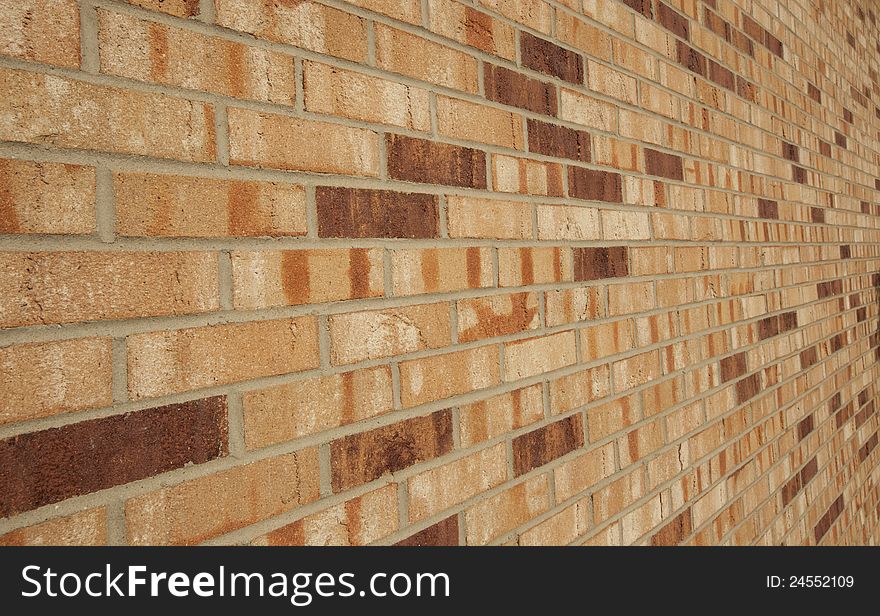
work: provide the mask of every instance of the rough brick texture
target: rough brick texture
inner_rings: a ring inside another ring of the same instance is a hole
[[[877,544],[880,540],[880,200],[880,14],[868,3],[791,0],[275,0],[0,0],[0,545],[198,544],[279,545],[616,545]]]

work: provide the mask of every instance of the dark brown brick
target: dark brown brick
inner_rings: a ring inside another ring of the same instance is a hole
[[[747,36],[742,31],[731,28],[731,35],[730,39],[733,45],[743,52],[752,57],[755,55],[754,48],[754,42]]]
[[[757,42],[761,43],[763,46],[765,39],[765,30],[755,21],[743,13],[742,18],[743,23],[742,25],[743,31]]]
[[[737,404],[741,404],[751,399],[759,393],[761,386],[760,373],[755,373],[736,383]]]
[[[477,188],[486,188],[486,156],[483,151],[399,135],[386,135],[386,141],[388,160],[387,164],[390,177],[405,181]]]
[[[858,398],[859,406],[863,406],[868,402],[869,398],[869,392],[867,388],[858,393]]]
[[[708,71],[707,75],[709,80],[729,90],[734,91],[736,90],[735,76],[733,72],[714,61],[709,60],[708,63]]]
[[[667,524],[651,538],[651,545],[656,546],[673,546],[679,544],[693,532],[692,513],[690,508],[677,516]]]
[[[331,187],[317,187],[315,196],[319,237],[374,238],[433,238],[439,236],[438,198],[434,195],[413,193],[401,193],[396,191]]]
[[[778,209],[778,205],[776,201],[765,199],[759,199],[758,202],[759,215],[761,218],[772,219],[779,219]]]
[[[767,317],[757,322],[758,330],[758,336],[761,341],[778,335],[779,331],[779,324],[778,317],[774,316],[772,317]]]
[[[818,362],[818,353],[816,347],[812,346],[800,352],[800,361],[802,369],[806,369]]]
[[[806,486],[818,473],[818,464],[815,455],[802,469],[799,474],[802,486]]]
[[[486,98],[499,103],[524,109],[544,115],[556,116],[558,112],[556,87],[551,84],[540,81],[506,68],[486,63],[484,67],[484,82]]]
[[[812,413],[798,423],[797,429],[798,441],[800,441],[807,437],[814,429],[814,418]]]
[[[851,401],[839,409],[835,415],[835,422],[836,428],[839,428],[851,418],[854,410],[852,402]]]
[[[628,276],[628,250],[626,247],[573,247],[574,265],[574,281],[585,281]]]
[[[646,174],[650,175],[659,176],[677,180],[683,180],[683,163],[681,157],[676,155],[645,148],[644,153]]]
[[[811,221],[814,223],[825,223],[825,213],[824,209],[816,207],[811,207]]]
[[[522,66],[576,84],[583,84],[584,77],[583,58],[578,54],[558,46],[546,40],[534,36],[526,32],[520,32],[520,47]]]
[[[853,112],[848,109],[844,108],[843,111],[844,121],[851,124],[853,123]]]
[[[765,46],[774,54],[781,58],[783,57],[783,45],[782,41],[773,35],[766,31],[765,32]]]
[[[512,441],[514,472],[515,476],[519,476],[548,463],[570,452],[583,446],[584,442],[582,420],[581,415],[574,415],[517,437]]]
[[[838,146],[843,148],[847,148],[847,139],[842,133],[835,131],[835,142]]]
[[[865,443],[859,450],[859,458],[860,462],[864,462],[868,458],[872,452],[876,447],[878,443],[878,434],[874,433]]]
[[[644,16],[648,18],[653,18],[653,13],[652,0],[622,0],[623,3]]]
[[[840,248],[840,259],[847,259],[851,258],[852,254],[852,247],[849,245],[841,245]]]
[[[414,547],[423,546],[455,546],[459,545],[459,532],[458,515],[453,515],[406,538],[395,544],[397,546],[410,546]]]
[[[808,85],[808,96],[817,102],[821,104],[821,91],[813,84],[808,82],[807,87]]]
[[[707,7],[704,10],[704,21],[706,25],[712,32],[730,42],[732,41],[731,28],[730,24]]]
[[[801,476],[798,474],[786,483],[783,487],[781,493],[783,506],[787,506],[802,488]]]
[[[799,150],[797,146],[793,144],[786,142],[782,142],[782,153],[783,157],[790,161],[795,162],[799,162]]]
[[[0,518],[9,516],[74,497],[143,479],[191,464],[200,464],[228,454],[226,397],[214,397],[82,422],[13,437],[0,441]]]
[[[591,170],[578,167],[569,167],[569,176],[568,180],[570,196],[579,199],[604,201],[618,203],[622,203],[622,180],[620,174],[598,170]]]
[[[807,184],[807,178],[806,169],[797,165],[792,165],[792,177],[794,181],[803,184]]]
[[[819,543],[824,536],[830,529],[833,524],[843,511],[843,506],[844,504],[842,494],[834,501],[826,512],[819,521],[814,529],[814,535],[817,543]]]
[[[819,139],[819,150],[822,155],[827,157],[831,157],[831,145],[827,142]]]
[[[817,293],[819,298],[822,299],[841,294],[843,291],[843,284],[842,280],[838,279],[836,280],[823,282],[821,283],[817,283]]]
[[[746,373],[748,370],[745,352],[741,352],[734,355],[724,358],[720,360],[720,369],[722,382],[727,382],[733,380]]]
[[[682,41],[676,41],[677,61],[690,70],[703,76],[707,75],[707,64],[705,56]]]
[[[527,120],[528,146],[528,151],[555,157],[567,158],[584,162],[590,162],[590,134],[584,131],[572,129],[564,126],[548,123],[533,119]]]
[[[453,448],[452,433],[452,413],[447,409],[429,415],[408,419],[386,426],[340,438],[330,443],[332,484],[334,492],[339,492],[374,480],[387,473],[396,472],[420,462],[432,459],[450,452]]]
[[[756,102],[757,90],[756,86],[741,76],[736,76],[736,91],[738,95],[750,101]]]
[[[685,39],[689,39],[689,22],[687,18],[676,11],[663,2],[658,2],[657,22],[662,26],[678,36]]]
[[[797,328],[798,324],[796,311],[790,311],[777,316],[779,325],[778,328],[779,333],[781,333],[792,330]]]

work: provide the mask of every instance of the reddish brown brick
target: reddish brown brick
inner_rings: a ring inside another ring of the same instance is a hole
[[[586,169],[579,167],[570,167],[568,183],[569,195],[574,198],[617,203],[622,203],[622,180],[620,174],[599,170]]]
[[[529,119],[527,123],[529,151],[550,156],[567,158],[584,162],[590,162],[590,137],[589,133],[559,125],[551,124],[533,119]]]
[[[458,515],[453,515],[438,522],[396,543],[397,546],[456,546],[460,544],[459,535]]]
[[[777,202],[769,199],[759,199],[758,204],[759,216],[762,218],[773,219],[777,219],[779,218]]]
[[[746,356],[746,352],[741,352],[725,358],[720,361],[721,378],[722,382],[727,382],[735,379],[746,373],[748,369]]]
[[[546,40],[534,36],[526,32],[520,32],[520,48],[522,63],[524,67],[576,84],[584,84],[584,65],[582,56],[571,51],[558,46]]]
[[[800,356],[801,369],[804,370],[808,368],[818,362],[818,356],[817,347],[813,346],[801,351]]]
[[[87,421],[13,437],[0,441],[0,517],[6,517],[56,502],[149,477],[191,464],[200,464],[227,454],[227,428],[226,401],[224,397],[214,397]]]
[[[710,60],[707,63],[707,76],[709,80],[729,90],[734,91],[736,90],[735,76],[733,72],[714,61]]]
[[[438,457],[450,452],[453,448],[452,431],[452,412],[447,409],[425,416],[404,420],[397,423],[337,439],[330,444],[333,492],[339,492],[374,480],[387,473],[393,473],[418,463]]]
[[[682,540],[690,536],[693,531],[692,510],[689,508],[677,516],[651,537],[651,545],[656,546],[672,546],[680,544]]]
[[[435,195],[378,190],[330,187],[317,187],[315,196],[319,237],[337,237],[360,238],[374,237],[389,238],[430,238],[439,236],[438,200]]]
[[[707,62],[705,56],[688,45],[681,41],[676,41],[677,61],[691,71],[701,75],[706,76],[707,72]]]
[[[799,150],[797,146],[793,144],[786,142],[782,142],[783,147],[782,152],[783,157],[793,162],[799,162]]]
[[[484,85],[486,98],[496,102],[524,109],[544,115],[556,116],[558,112],[556,86],[534,79],[512,70],[486,63],[484,67]]]
[[[585,281],[609,278],[624,277],[629,275],[628,260],[628,248],[620,246],[621,247],[577,247],[573,249],[574,263],[574,281]]]
[[[758,394],[761,388],[761,381],[759,372],[747,377],[736,383],[737,404],[742,404]]]
[[[662,26],[678,36],[685,39],[689,39],[689,23],[687,18],[679,13],[663,2],[658,2],[657,21]]]
[[[546,464],[579,448],[584,445],[584,439],[582,419],[581,415],[574,415],[569,417],[519,436],[514,439],[512,444],[515,476],[519,476]]]
[[[812,413],[804,419],[799,422],[797,428],[798,441],[805,439],[814,429],[814,418]]]
[[[483,151],[399,135],[386,135],[386,141],[389,175],[395,179],[412,182],[438,184],[478,188],[486,188],[486,156]]]
[[[637,12],[648,18],[653,18],[653,8],[652,4],[653,0],[622,0],[622,2]]]
[[[659,176],[676,180],[683,180],[683,166],[682,157],[645,148],[644,152],[645,164],[645,172],[649,175]]]

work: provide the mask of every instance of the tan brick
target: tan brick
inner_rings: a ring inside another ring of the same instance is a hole
[[[375,27],[377,66],[384,70],[400,74],[437,85],[471,93],[476,93],[478,89],[477,62],[475,58],[453,49],[414,35],[377,23]]]
[[[552,290],[545,293],[545,319],[548,327],[565,324],[582,322],[606,316],[602,290],[596,287],[582,287],[569,289]]]
[[[632,544],[641,536],[651,529],[657,527],[662,520],[661,499],[657,496],[638,508],[624,516],[621,520],[621,528],[622,538],[624,545],[628,545]]]
[[[521,150],[524,148],[523,117],[518,114],[458,99],[437,95],[437,115],[438,131],[440,135],[460,140],[476,142]]]
[[[250,0],[215,0],[217,25],[253,35],[257,38],[285,44],[358,62],[366,62],[368,49],[366,21],[354,15],[308,0],[296,2],[254,2]]]
[[[519,545],[526,546],[556,546],[569,544],[578,537],[586,533],[590,529],[589,497],[576,502],[522,533],[519,538]]]
[[[593,495],[593,507],[594,521],[599,524],[617,515],[628,506],[635,502],[645,494],[646,487],[644,479],[644,468],[637,467],[623,476],[595,491]]]
[[[504,380],[508,382],[551,371],[576,363],[576,336],[574,330],[546,336],[533,338],[507,343],[504,347]]]
[[[255,167],[372,176],[378,175],[379,159],[379,140],[377,134],[368,130],[274,114],[262,113],[245,109],[230,108],[228,112],[229,124],[229,147],[231,164]]]
[[[588,327],[581,330],[581,348],[582,360],[588,362],[619,353],[635,349],[635,333],[632,322],[628,320],[619,320]]]
[[[526,388],[518,389],[491,397],[469,405],[464,405],[459,408],[460,434],[462,447],[467,447],[541,420],[544,416],[543,393],[540,383]]]
[[[110,338],[85,338],[52,342],[11,345],[0,349],[0,425],[49,416],[57,414],[110,405],[113,401],[112,388],[111,343]]]
[[[541,0],[479,0],[480,4],[493,11],[498,13],[515,22],[522,24],[546,34],[550,32],[552,25],[552,10],[549,4]]]
[[[213,161],[216,157],[214,110],[211,105],[155,93],[146,93],[87,83],[52,75],[31,73],[0,68],[0,89],[8,94],[0,100],[0,140],[66,148],[77,148],[197,162]]]
[[[458,321],[457,325],[459,342],[468,342],[540,328],[540,316],[538,312],[538,297],[532,293],[518,293],[509,295],[499,295],[461,300],[457,302]]]
[[[240,180],[227,180],[169,175],[118,173],[114,175],[117,233],[126,236],[196,237],[257,236],[291,236],[306,235],[307,229],[305,189],[300,185]]]
[[[322,511],[307,516],[272,531],[255,539],[251,544],[266,546],[349,546],[366,545],[391,534],[398,529],[397,496],[397,486],[388,485]]]
[[[554,469],[554,482],[557,500],[566,500],[584,491],[610,476],[616,471],[614,448],[614,443],[609,443],[601,447],[592,450],[562,464]]]
[[[430,102],[427,90],[311,61],[305,61],[303,65],[304,75],[304,102],[306,110],[318,113],[340,116],[372,123],[395,125],[420,131],[430,130]]]
[[[136,334],[127,338],[128,362],[128,386],[130,395],[134,398],[150,397],[263,377],[296,372],[317,367],[319,363],[317,322],[313,317],[296,318],[222,325]]]
[[[16,57],[25,60],[72,68],[78,68],[80,64],[79,12],[76,0],[0,0],[0,55]]]
[[[514,28],[488,14],[454,0],[429,0],[428,6],[430,19],[428,28],[433,32],[461,43],[515,62],[516,56],[516,45]]]
[[[585,370],[550,381],[550,410],[553,415],[569,412],[611,394],[610,371],[607,365]]]
[[[125,504],[126,531],[129,543],[133,545],[192,545],[285,512],[318,499],[319,495],[318,449],[312,448],[281,456],[262,460],[192,480],[129,499]]]
[[[614,363],[613,368],[615,387],[615,392],[621,392],[656,379],[660,377],[660,369],[657,351],[650,351]]]
[[[506,447],[503,442],[446,464],[420,473],[410,478],[407,482],[409,521],[414,522],[436,514],[462,502],[479,493],[490,489],[503,483],[507,477]]]
[[[492,173],[494,180],[494,189],[501,192],[549,196],[562,196],[563,192],[562,181],[562,170],[561,165],[553,163],[547,163],[502,155],[492,154]]]
[[[631,314],[649,311],[655,308],[654,287],[653,282],[641,282],[616,285],[608,285],[608,311],[610,316],[615,316]]]
[[[532,207],[529,203],[447,195],[447,218],[450,237],[461,238],[530,239],[533,235]]]
[[[490,345],[400,363],[401,402],[404,407],[409,407],[483,389],[499,383],[498,347]]]
[[[600,223],[599,210],[595,208],[574,206],[538,205],[537,210],[538,238],[542,240],[593,240],[602,238],[602,230]]]
[[[638,104],[636,79],[623,73],[591,60],[587,63],[588,83],[590,89],[629,104]]]
[[[238,309],[253,309],[279,306],[315,303],[382,296],[384,292],[382,255],[379,249],[317,249],[305,250],[232,252],[233,302]]]
[[[402,21],[417,25],[421,25],[422,8],[420,0],[397,0],[393,2],[386,0],[349,0],[349,3],[362,8],[380,13]]]
[[[651,235],[650,219],[647,213],[627,211],[609,210],[601,210],[603,235],[605,240],[645,240],[650,239]]]
[[[0,258],[0,327],[181,314],[215,311],[219,307],[217,256],[209,253],[185,252],[166,253],[146,252],[115,252],[1,252]]]
[[[618,113],[617,108],[601,100],[586,96],[577,92],[563,88],[560,92],[559,118],[569,122],[610,132],[617,132],[617,123]]]
[[[503,287],[512,287],[561,282],[571,280],[570,256],[567,249],[562,247],[526,247],[520,248],[504,247],[498,249],[499,269],[499,284]]]
[[[338,365],[410,353],[427,349],[441,348],[450,344],[451,338],[449,307],[447,303],[437,303],[329,316],[329,327],[331,346],[331,362]]]
[[[392,277],[394,294],[399,296],[426,293],[446,292],[489,287],[494,285],[494,267],[491,255],[491,249],[483,247],[458,248],[401,249],[392,251]]]
[[[152,10],[164,12],[174,16],[187,18],[196,16],[200,14],[199,4],[199,0],[123,0],[130,4]]]
[[[625,397],[591,408],[587,410],[587,424],[589,438],[591,442],[601,441],[613,434],[623,430],[641,418],[640,408],[634,398]]]
[[[137,80],[215,93],[242,99],[248,99],[292,106],[296,99],[296,77],[293,57],[224,39],[141,19],[121,13],[99,10],[99,43],[101,72]]]
[[[539,475],[489,498],[465,511],[465,521],[467,532],[466,540],[468,545],[483,545],[548,510],[549,506],[549,483],[547,475]]]
[[[95,202],[96,180],[94,168],[70,164],[42,163],[9,159],[0,159],[0,233],[7,234],[28,233],[51,234],[85,234],[94,233],[96,229],[96,209]]]
[[[377,416],[393,410],[393,399],[391,369],[387,366],[314,378],[248,392],[243,395],[245,443],[249,449],[259,448],[309,435]]]
[[[51,519],[47,521],[11,531],[0,536],[0,546],[94,546],[107,545],[107,526],[106,511],[102,506],[62,517]]]

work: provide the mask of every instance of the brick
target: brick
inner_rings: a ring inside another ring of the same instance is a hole
[[[78,496],[143,479],[191,464],[200,464],[227,454],[226,398],[216,397],[87,421],[13,437],[0,441],[0,485],[0,516],[6,517]]]
[[[632,401],[632,397],[625,397],[603,404],[589,408],[586,412],[589,438],[591,442],[601,441],[616,433],[624,430],[640,419],[640,410]]]
[[[459,2],[448,0],[429,0],[429,23],[428,27],[431,31],[466,45],[474,47],[482,51],[514,61],[516,56],[515,30],[507,24],[483,12]]]
[[[331,362],[336,365],[405,354],[427,349],[441,348],[450,344],[450,322],[448,303],[437,303],[329,316],[328,320]]]
[[[229,155],[231,164],[253,167],[370,176],[378,175],[379,170],[378,135],[372,131],[333,124],[231,107],[228,111],[229,135]],[[310,147],[300,147],[304,143],[309,143]]]
[[[319,499],[319,477],[317,448],[312,448],[280,456],[261,460],[194,479],[129,499],[125,504],[126,531],[129,545],[192,545],[280,514]]]
[[[455,238],[531,239],[533,235],[532,212],[531,204],[523,202],[476,198],[453,195],[446,195],[448,235]]]
[[[130,173],[115,173],[114,178],[114,190],[116,202],[116,230],[119,235],[141,237],[254,237],[298,236],[307,234],[306,199],[305,189],[301,185],[240,180],[227,180],[169,175]]]
[[[683,180],[683,170],[682,159],[678,156],[657,151],[645,148],[644,152],[645,160],[645,170],[648,175],[654,175],[676,180]]]
[[[705,56],[681,41],[676,41],[677,58],[678,62],[684,66],[689,70],[706,77],[707,71],[707,62]]]
[[[649,351],[620,361],[614,362],[612,367],[616,392],[624,391],[660,378],[660,369],[657,352]]]
[[[602,238],[599,210],[587,207],[572,206],[538,205],[537,210],[538,238],[542,240],[593,240]]]
[[[350,4],[372,11],[380,13],[402,21],[417,25],[421,24],[422,9],[420,0],[399,0],[396,2],[390,3],[385,0],[349,0]]]
[[[232,253],[233,303],[238,309],[251,309],[375,297],[383,295],[383,264],[380,250],[363,248],[343,249],[305,249],[304,250],[236,252]]]
[[[565,158],[586,162],[590,162],[590,133],[569,128],[564,126],[546,123],[538,120],[528,119],[527,126],[529,145],[529,151],[550,156]]]
[[[521,533],[519,537],[519,546],[556,546],[569,544],[578,537],[586,533],[590,527],[589,504],[589,499],[583,499],[566,508],[535,526]]]
[[[761,379],[759,373],[755,373],[737,382],[735,387],[737,404],[741,404],[756,396],[760,392],[761,386]]]
[[[80,64],[79,10],[75,0],[0,0],[0,54],[30,61],[71,68],[78,68]]]
[[[107,523],[106,510],[102,507],[97,507],[8,532],[0,536],[0,546],[94,546],[107,545]]]
[[[511,247],[498,249],[499,277],[499,284],[503,287],[514,287],[567,281],[571,279],[568,251],[559,247],[531,247],[515,248]]]
[[[758,214],[761,218],[774,219],[778,219],[779,217],[777,202],[767,199],[758,199]]]
[[[546,163],[496,154],[492,156],[492,173],[494,180],[494,190],[503,192],[533,195],[562,196],[563,192],[562,183],[562,166],[554,163]]]
[[[613,210],[602,210],[601,215],[603,234],[603,239],[616,241],[629,240],[651,240],[651,219],[647,213],[640,212]]]
[[[653,9],[651,0],[622,0],[622,2],[637,12],[650,19],[654,17]]]
[[[399,296],[426,293],[446,292],[494,286],[494,267],[489,249],[478,247],[459,248],[400,249],[392,251],[391,257],[392,267],[392,279],[394,294]]]
[[[551,414],[556,415],[577,409],[609,394],[611,390],[610,381],[610,371],[608,366],[600,366],[571,374],[551,381],[549,386]]]
[[[498,537],[549,509],[549,483],[546,474],[530,479],[489,498],[466,510],[464,515],[467,532],[467,545],[484,545]]]
[[[141,81],[215,93],[232,97],[292,106],[296,99],[296,76],[292,57],[232,41],[137,18],[129,15],[98,9],[100,68],[104,73]]]
[[[737,378],[745,374],[748,370],[747,360],[745,352],[741,352],[734,355],[724,358],[720,361],[721,381],[727,382]]]
[[[689,23],[687,18],[676,11],[662,1],[657,1],[657,22],[675,35],[685,39],[689,39]]]
[[[319,237],[336,237],[359,238],[371,237],[394,238],[430,238],[439,236],[439,218],[437,197],[433,195],[413,193],[401,193],[393,191],[318,186],[315,195]]]
[[[70,164],[41,163],[0,158],[0,234],[34,233],[39,234],[90,234],[96,231],[96,207],[95,203],[96,179],[94,168]]]
[[[487,297],[465,299],[457,301],[457,329],[459,342],[467,342],[522,332],[540,327],[540,316],[538,312],[538,297],[533,293],[518,293],[507,295],[495,295]]]
[[[584,445],[583,427],[581,415],[574,415],[517,437],[512,440],[514,475],[519,476],[546,464],[579,448]]]
[[[564,88],[560,90],[559,118],[566,121],[610,132],[617,132],[617,123],[618,111],[616,107],[605,102],[568,89]]]
[[[193,390],[262,377],[291,373],[317,367],[319,363],[317,323],[313,317],[259,321],[136,334],[127,337],[128,363],[128,389],[132,399],[137,399]]]
[[[303,65],[304,105],[306,110],[317,113],[339,116],[371,123],[393,125],[420,131],[430,131],[430,102],[427,90],[312,61],[304,61]],[[352,92],[357,92],[358,96],[351,96]]]
[[[28,143],[44,146],[93,150],[196,162],[210,162],[216,159],[214,109],[211,105],[156,93],[146,93],[93,84],[52,75],[23,72],[0,68],[0,90],[8,93],[0,102],[0,140]]]
[[[565,500],[595,485],[615,473],[616,467],[615,462],[614,443],[609,443],[603,446],[591,450],[567,461],[556,467],[553,472],[556,495],[558,500]]]
[[[521,340],[504,344],[504,381],[509,382],[562,368],[576,363],[576,338],[574,330],[551,335]]]
[[[265,2],[255,3],[250,0],[214,0],[216,12],[216,24],[222,27],[250,34],[260,39],[289,45],[358,62],[366,62],[368,49],[366,21],[354,15],[308,0],[297,2]]]
[[[460,434],[462,446],[467,447],[494,438],[512,430],[518,429],[541,420],[544,416],[543,392],[540,383],[532,386],[497,395],[478,402],[459,407]]]
[[[51,342],[18,344],[0,348],[0,425],[111,405],[113,401],[112,388],[111,341],[107,338],[83,338]]]
[[[437,99],[437,127],[440,135],[460,140],[471,141],[519,150],[525,149],[522,125],[523,119],[519,114],[503,111],[496,108],[438,95]]]
[[[611,61],[611,36],[605,32],[585,21],[580,16],[561,11],[556,11],[556,28],[555,35],[562,42],[585,52],[590,56],[607,61]]]
[[[585,281],[609,278],[624,277],[629,275],[628,262],[628,251],[626,247],[609,247],[605,248],[573,248],[574,264],[574,280],[579,281]]]
[[[505,443],[499,443],[443,465],[420,473],[410,478],[407,483],[407,490],[409,521],[414,522],[436,514],[460,503],[475,495],[499,485],[507,479],[507,469]]]
[[[422,546],[455,546],[460,545],[458,515],[452,515],[426,528],[411,535],[395,544],[397,546],[415,547]]]
[[[651,538],[651,545],[656,546],[670,546],[679,545],[685,539],[690,536],[693,531],[693,521],[690,508],[678,515],[665,525],[655,534]]]
[[[547,40],[536,37],[526,32],[520,32],[520,49],[522,66],[575,84],[584,84],[584,68],[583,57],[571,51],[554,44]]]
[[[387,413],[393,409],[392,377],[390,367],[385,366],[313,378],[273,387],[246,392],[243,397],[245,443],[249,450],[292,440]]]
[[[588,83],[589,89],[617,99],[629,104],[637,104],[638,99],[637,92],[637,82],[635,78],[596,62],[590,60],[588,64]]]
[[[330,443],[330,454],[332,485],[334,492],[340,492],[374,480],[386,474],[398,472],[416,464],[442,456],[452,451],[453,445],[451,411],[447,409],[425,416],[408,419],[386,426],[340,438]]]
[[[475,58],[459,51],[409,33],[376,23],[375,29],[376,63],[378,68],[437,85],[471,93],[478,93],[478,64]]]
[[[623,201],[621,176],[615,173],[598,170],[594,170],[577,167],[569,167],[569,175],[568,190],[570,196],[579,199],[620,203]]]
[[[502,15],[515,22],[519,23],[546,34],[550,32],[552,20],[552,10],[549,4],[541,0],[479,0],[480,4]]]
[[[477,188],[486,188],[486,154],[479,150],[399,135],[386,135],[386,142],[388,173],[392,178],[405,181]]]
[[[217,283],[218,267],[216,255],[193,252],[107,252],[0,252],[0,328],[29,325],[209,312],[219,308]]]
[[[396,485],[388,485],[316,513],[312,514],[276,529],[254,540],[251,544],[265,546],[357,546],[369,544],[395,532],[398,528],[397,497]]]
[[[500,381],[497,347],[490,345],[455,352],[402,362],[399,365],[400,375],[401,403],[405,408],[443,399],[497,385]]]
[[[552,116],[557,115],[557,100],[556,89],[554,85],[527,76],[507,68],[486,63],[484,63],[484,86],[486,98],[499,103],[524,109],[540,114]]]
[[[636,346],[634,327],[631,321],[627,320],[620,320],[584,328],[581,333],[582,358],[586,361],[591,361],[626,351],[633,350]]]
[[[199,0],[123,0],[130,4],[151,10],[163,12],[178,17],[188,18],[200,15]]]

